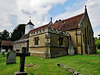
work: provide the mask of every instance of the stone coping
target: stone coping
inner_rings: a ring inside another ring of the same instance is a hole
[[[66,69],[66,72],[70,72],[74,75],[83,75],[81,73],[74,70],[70,68],[65,65],[57,63],[56,64],[56,65],[65,69]]]

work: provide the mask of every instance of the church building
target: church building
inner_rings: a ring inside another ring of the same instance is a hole
[[[48,24],[41,26],[37,28],[34,28],[35,25],[30,21],[26,24],[25,31],[25,35],[24,35],[18,40],[13,42],[14,50],[16,50],[16,52],[20,52],[22,47],[27,47],[27,51],[29,51],[32,56],[40,56],[45,58],[49,58],[61,56],[68,55],[68,54],[70,55],[79,54],[83,55],[84,54],[91,54],[96,53],[95,41],[93,35],[94,37],[94,34],[89,17],[88,15],[86,5],[85,8],[85,12],[80,14],[64,20],[60,20],[54,23],[52,23],[52,17],[51,20]]]

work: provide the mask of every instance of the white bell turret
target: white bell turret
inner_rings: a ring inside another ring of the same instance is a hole
[[[34,29],[34,25],[31,21],[31,20],[26,24],[25,29],[25,34],[27,34],[30,30]]]

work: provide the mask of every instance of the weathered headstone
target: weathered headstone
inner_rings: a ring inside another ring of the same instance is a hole
[[[6,52],[2,51],[2,55],[5,55],[5,53]]]
[[[8,49],[8,53],[10,50],[12,49]]]
[[[6,64],[11,64],[16,63],[16,52],[13,50],[11,50],[7,53]]]
[[[27,75],[27,73],[28,72],[24,71],[25,60],[25,56],[30,56],[30,53],[26,51],[26,47],[22,47],[22,53],[16,53],[16,56],[20,56],[20,70],[17,72],[15,72],[15,75]]]
[[[72,56],[73,55],[75,54],[74,47],[70,39],[69,40],[69,45],[68,54]]]
[[[74,53],[74,48],[72,44],[69,45],[68,54],[72,56],[73,54],[74,56],[75,51]]]
[[[5,49],[1,49],[2,56],[3,54],[5,57]]]

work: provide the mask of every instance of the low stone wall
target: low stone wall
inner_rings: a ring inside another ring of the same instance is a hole
[[[35,47],[37,48],[32,47],[34,48],[30,48],[29,51],[31,56],[37,56],[44,57],[44,52],[45,48],[43,47],[44,48]]]
[[[66,69],[66,72],[70,72],[74,75],[83,75],[81,73],[74,70],[70,68],[65,65],[56,63],[56,65],[65,69]]]
[[[33,56],[37,56],[44,57],[44,54],[38,53],[32,53],[29,55]]]
[[[50,48],[50,50],[51,58],[56,57],[64,56],[68,54],[68,52],[66,48]]]

